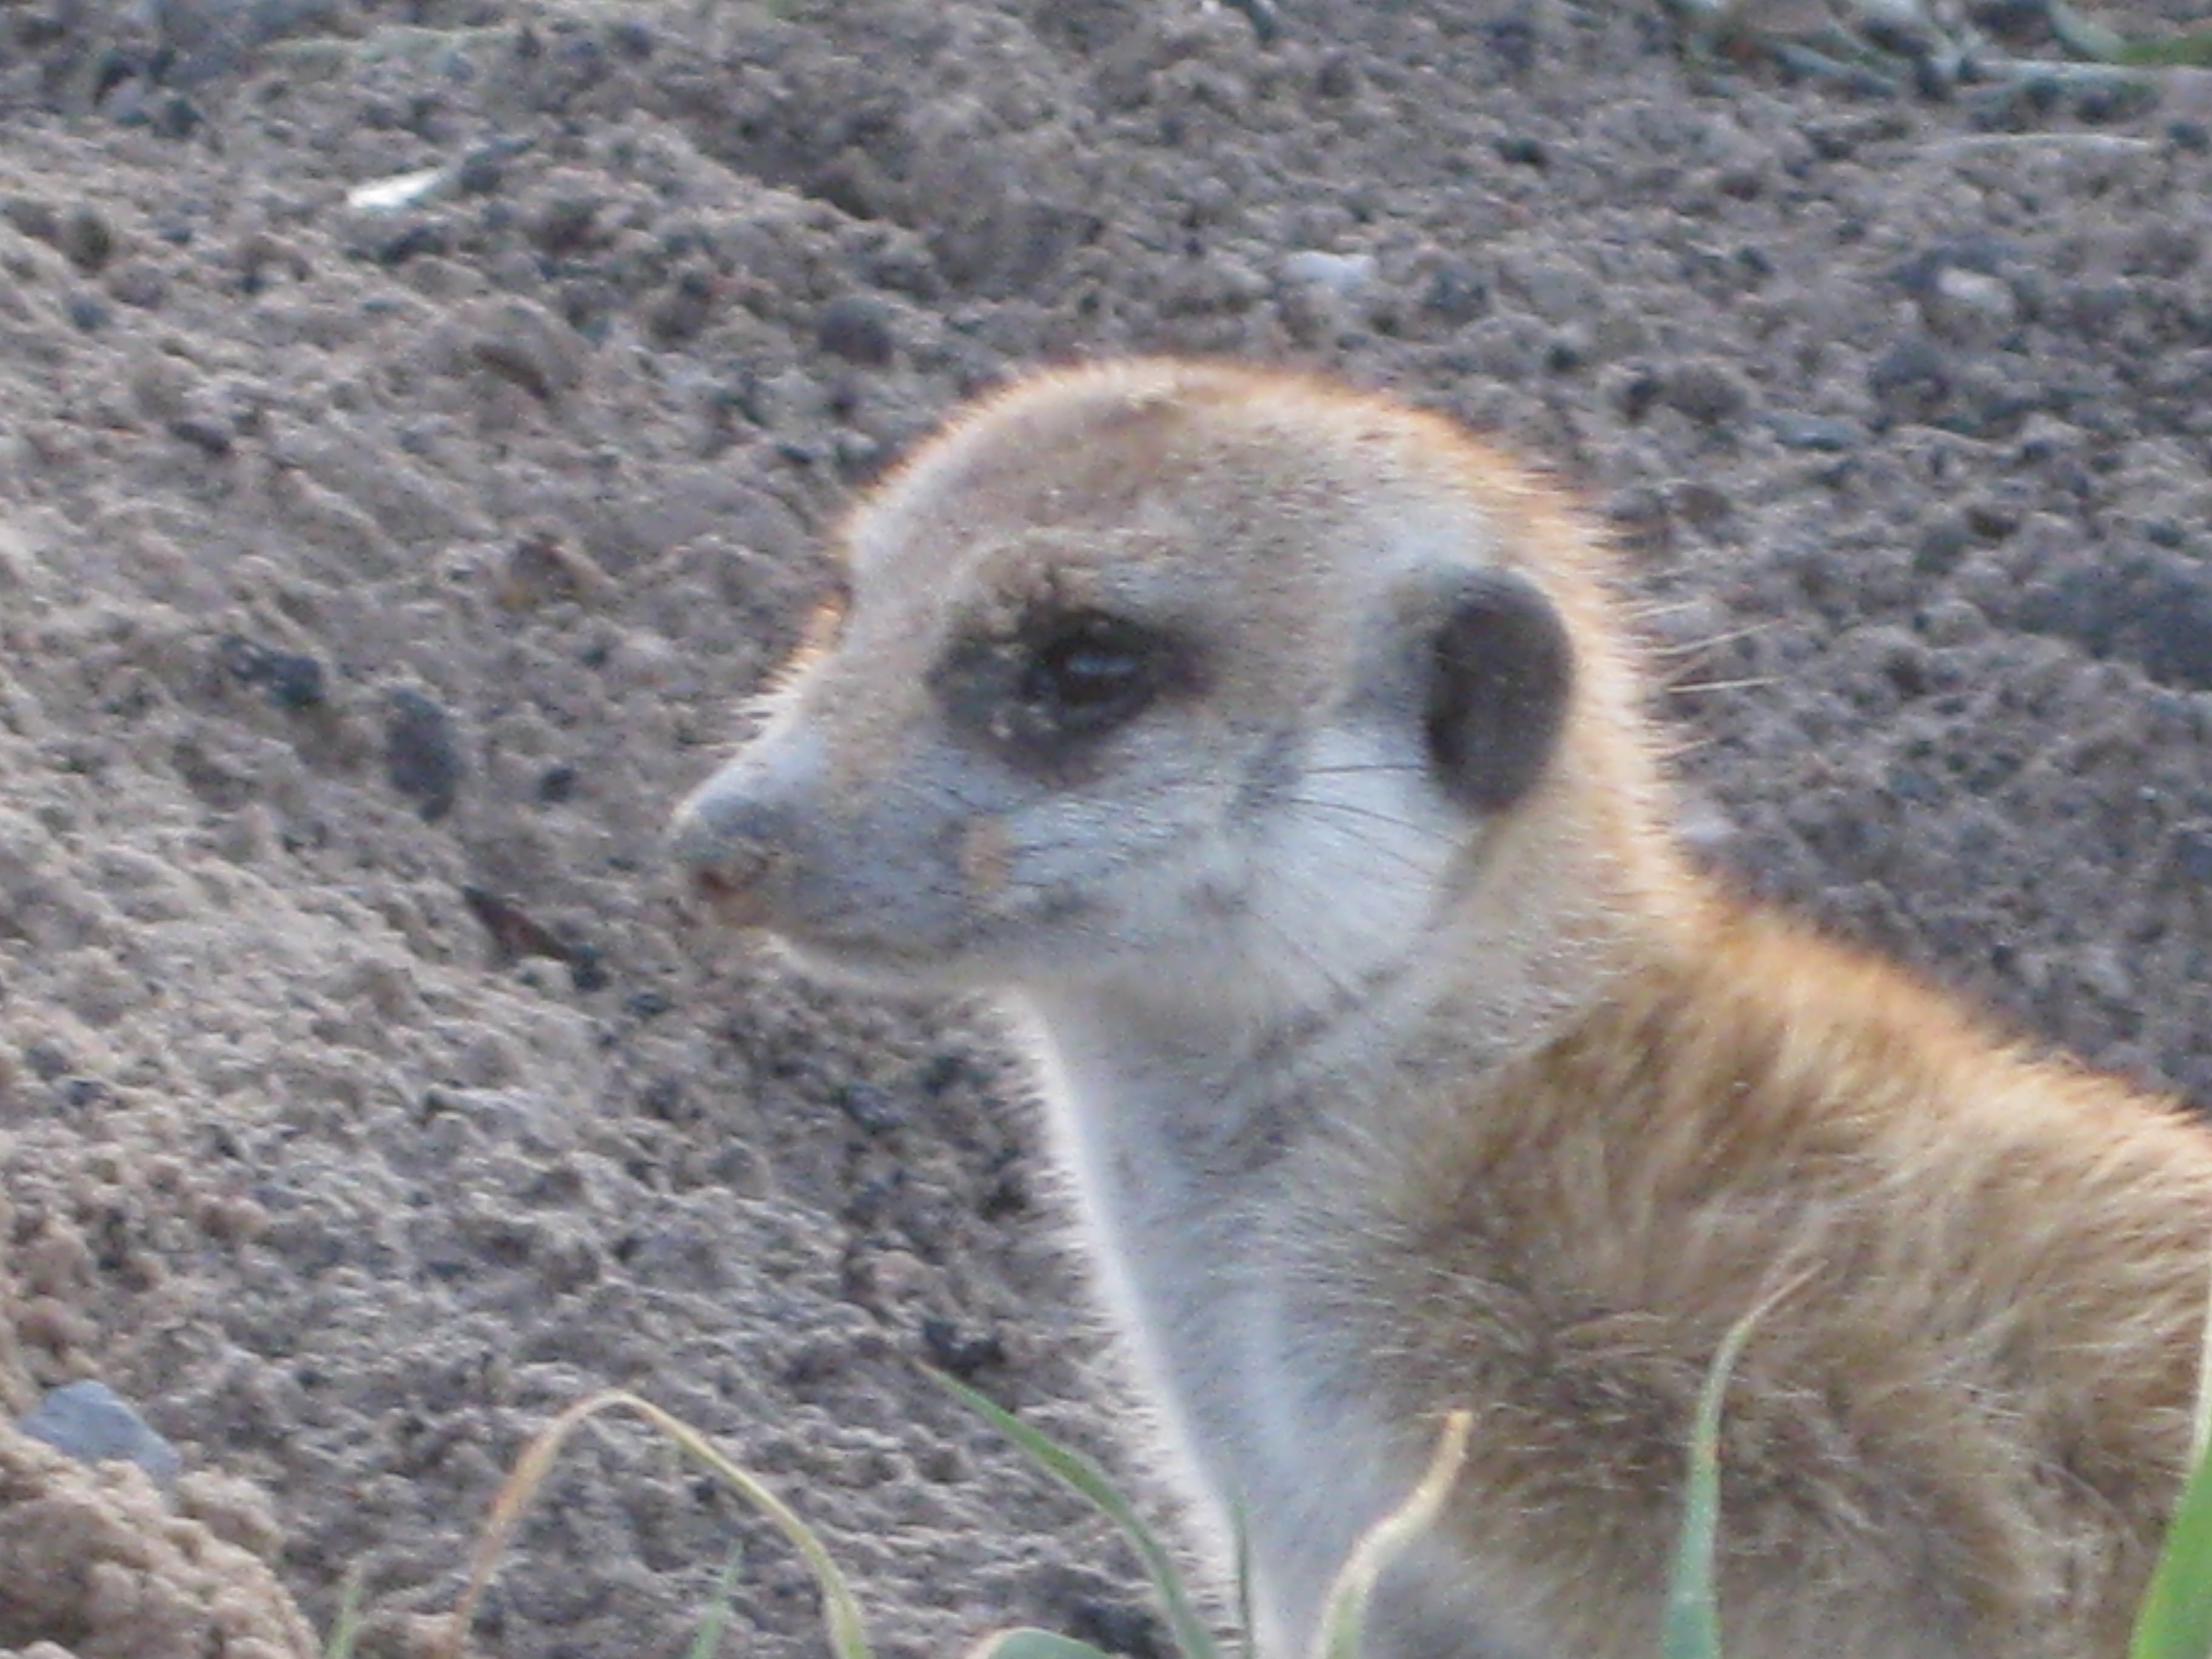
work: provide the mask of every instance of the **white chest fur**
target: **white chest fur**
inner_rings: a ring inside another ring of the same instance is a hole
[[[1341,1287],[1313,1273],[1315,1218],[1298,1194],[1305,1133],[1296,1103],[1243,1098],[1219,1076],[1219,1064],[1106,1043],[1081,1014],[1058,1010],[1034,1024],[1051,1131],[1060,1165],[1072,1173],[1101,1287],[1162,1416],[1170,1449],[1226,1522],[1241,1516],[1251,1551],[1262,1651],[1296,1659],[1310,1637],[1325,1589],[1361,1532],[1401,1492],[1380,1417],[1363,1395],[1361,1367],[1337,1326]],[[1356,1215],[1339,1214],[1322,1224],[1357,1225]]]

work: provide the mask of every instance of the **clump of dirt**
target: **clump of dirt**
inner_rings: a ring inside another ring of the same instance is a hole
[[[64,1650],[92,1659],[162,1653],[222,1656],[222,1659],[304,1659],[322,1649],[267,1559],[277,1530],[259,1492],[216,1474],[192,1475],[171,1501],[132,1465],[112,1463],[88,1468],[27,1437],[0,1431],[0,1556],[11,1586],[0,1620],[0,1652],[51,1659]]]
[[[816,547],[842,506],[951,404],[1036,361],[1143,349],[1316,365],[1473,420],[1583,487],[1619,525],[1683,730],[1699,844],[1747,881],[1926,965],[2042,1036],[2210,1101],[2212,848],[2212,279],[2200,215],[2212,161],[2203,77],[2179,70],[2124,92],[2056,82],[1922,101],[1682,62],[1659,9],[1515,1],[1287,3],[1277,39],[1197,0],[888,0],[562,9],[514,0],[70,1],[0,21],[0,1405],[83,1376],[106,1381],[185,1454],[174,1492],[0,1434],[0,1645],[92,1656],[301,1652],[330,1621],[349,1569],[367,1574],[366,1654],[424,1652],[501,1470],[546,1417],[599,1385],[632,1386],[718,1436],[822,1525],[897,1654],[946,1653],[994,1625],[1032,1621],[1146,1653],[1158,1638],[1105,1535],[916,1377],[927,1356],[1129,1467],[1127,1405],[1091,1331],[1001,1048],[968,1018],[833,998],[685,922],[659,867],[659,825],[830,585]],[[477,1629],[479,1651],[533,1655],[680,1652],[735,1547],[734,1622],[758,1656],[820,1652],[811,1589],[771,1534],[640,1434],[609,1428],[564,1462]]]

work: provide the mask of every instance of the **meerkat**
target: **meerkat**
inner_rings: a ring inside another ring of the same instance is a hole
[[[2004,1040],[1917,980],[1727,893],[1684,858],[1604,538],[1563,494],[1441,417],[1306,378],[1170,360],[1048,372],[959,416],[860,505],[842,533],[850,608],[768,696],[758,733],[678,809],[672,848],[729,921],[776,934],[804,968],[892,989],[983,993],[1033,1050],[1051,1153],[1066,1176],[1105,1298],[1194,1488],[1246,1529],[1261,1654],[1290,1659],[1311,1644],[1325,1589],[1358,1535],[1413,1484],[1448,1412],[1472,1413],[1472,1444],[1443,1519],[1382,1581],[1366,1631],[1374,1659],[1649,1659],[1655,1649],[1697,1391],[1730,1324],[1773,1294],[1726,1393],[1717,1591],[1729,1659],[2079,1659],[2120,1653],[2185,1468],[2212,1256],[2212,1137],[2172,1105]]]

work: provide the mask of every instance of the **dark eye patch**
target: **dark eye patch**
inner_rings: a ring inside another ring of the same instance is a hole
[[[1027,767],[1048,770],[1076,764],[1102,740],[1132,723],[1166,696],[1188,689],[1193,681],[1189,651],[1179,640],[1152,626],[1098,611],[1053,609],[1027,615],[1010,636],[969,635],[956,644],[932,674],[932,687],[951,719]]]

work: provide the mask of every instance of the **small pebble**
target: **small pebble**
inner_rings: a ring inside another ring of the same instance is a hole
[[[453,719],[442,707],[418,691],[401,687],[388,693],[386,726],[387,776],[393,788],[415,802],[424,821],[434,822],[446,816],[454,805],[465,769]]]
[[[1296,285],[1323,289],[1341,297],[1351,297],[1372,283],[1378,273],[1376,258],[1370,253],[1344,255],[1316,250],[1304,250],[1286,256],[1280,269],[1284,279]]]
[[[202,416],[186,415],[172,421],[167,428],[172,435],[216,458],[228,455],[234,446],[234,434],[228,425]]]
[[[91,275],[100,270],[112,256],[116,245],[114,232],[105,216],[89,204],[81,204],[64,216],[58,228],[58,246],[80,271]]]
[[[549,403],[580,385],[584,376],[584,356],[575,331],[543,308],[525,300],[509,298],[473,304],[465,313],[469,336],[465,348],[469,356],[483,368],[520,386],[541,401]]]
[[[279,650],[237,635],[227,635],[217,644],[224,666],[243,684],[264,686],[270,702],[279,708],[295,713],[320,704],[325,696],[325,672],[319,661],[311,655]]]
[[[817,343],[823,351],[866,367],[882,367],[890,362],[896,347],[887,307],[864,295],[846,295],[827,302],[817,314],[816,324]]]
[[[2168,862],[2178,876],[2192,885],[2212,888],[2212,823],[2198,822],[2177,825],[2171,834],[2168,849]]]
[[[2009,331],[2018,322],[2018,304],[2010,284],[1999,276],[1956,265],[1946,265],[1937,272],[1919,301],[1923,315],[1931,331],[1954,340],[1987,342]]]
[[[18,1423],[19,1431],[88,1464],[116,1460],[135,1463],[161,1485],[168,1485],[182,1469],[182,1456],[175,1447],[145,1422],[137,1411],[102,1382],[86,1379],[49,1390],[38,1406]]]
[[[1663,374],[1660,394],[1667,404],[1702,424],[1717,426],[1735,419],[1749,405],[1750,394],[1740,378],[1717,362],[1698,360],[1674,365]]]
[[[1866,440],[1863,428],[1856,422],[1845,418],[1821,416],[1796,411],[1771,410],[1762,415],[1762,421],[1778,442],[1789,448],[1831,453],[1844,453],[1859,448]]]

